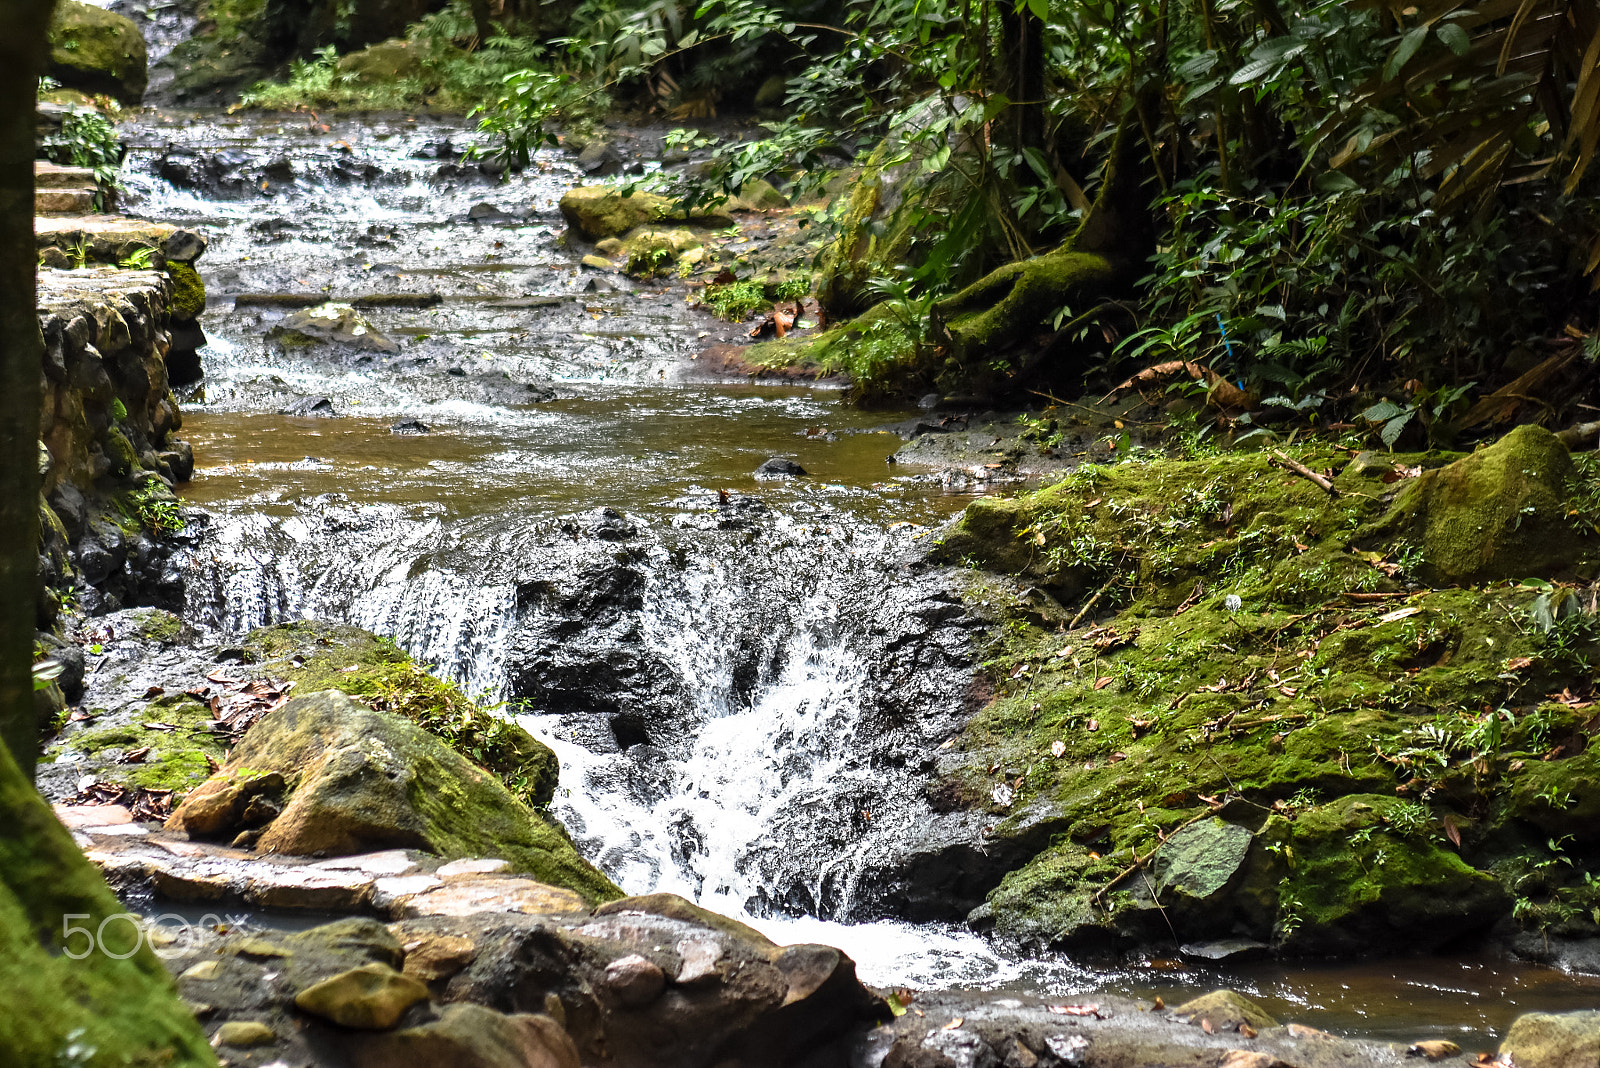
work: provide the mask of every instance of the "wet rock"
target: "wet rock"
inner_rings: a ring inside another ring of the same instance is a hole
[[[305,397],[301,398],[280,409],[281,414],[303,417],[318,417],[333,418],[339,415],[331,398],[325,396]]]
[[[237,1048],[252,1048],[272,1044],[276,1038],[274,1031],[266,1025],[255,1021],[228,1021],[219,1027],[214,1036],[215,1045]]]
[[[605,986],[614,994],[622,1005],[632,1008],[642,1007],[655,1000],[661,993],[665,985],[665,976],[661,968],[649,960],[636,954],[631,954],[613,961],[605,968]]]
[[[1278,1026],[1278,1022],[1253,1001],[1234,991],[1218,990],[1194,999],[1172,1009],[1173,1016],[1184,1019],[1197,1026],[1209,1025],[1211,1032],[1236,1032],[1243,1023],[1259,1031]]]
[[[1183,944],[1179,951],[1186,957],[1210,961],[1231,961],[1236,963],[1263,958],[1270,954],[1272,948],[1266,943],[1245,939],[1223,939],[1209,942]]]
[[[472,939],[455,935],[426,935],[405,944],[404,973],[425,982],[432,982],[453,976],[470,964],[478,952],[478,947]]]
[[[1600,1061],[1600,1011],[1591,1010],[1560,1014],[1530,1013],[1517,1017],[1499,1047],[1500,1061],[1522,1068],[1590,1068]]]
[[[398,422],[390,426],[390,433],[400,435],[417,435],[431,433],[431,427],[420,420],[412,419]]]
[[[296,699],[251,727],[214,780],[219,784],[202,788],[192,806],[188,800],[170,817],[173,827],[185,827],[194,812],[216,810],[210,799],[227,793],[246,774],[279,773],[289,786],[285,805],[255,844],[259,850],[297,855],[354,853],[397,846],[425,849],[446,857],[502,856],[517,870],[532,872],[545,882],[572,888],[591,900],[604,900],[618,893],[610,881],[581,859],[560,832],[524,807],[498,781],[410,722],[368,709],[335,690]],[[237,821],[217,828],[222,834],[247,828]]]
[[[510,215],[491,203],[480,202],[469,209],[466,215],[466,221],[477,223],[502,223],[516,221],[514,216]]]
[[[577,1048],[558,1022],[547,1015],[522,1013],[508,1015],[474,1004],[451,1004],[440,1007],[438,1018],[354,1045],[351,1057],[356,1068],[388,1068],[396,1064],[410,1068],[580,1068]]]
[[[349,304],[330,303],[293,313],[271,330],[269,336],[291,344],[326,342],[361,351],[392,353],[399,351],[399,345],[378,332],[368,320]]]
[[[600,270],[610,270],[615,266],[603,256],[593,255],[587,255],[581,258],[581,262],[584,266]]]
[[[145,42],[138,26],[126,17],[78,0],[61,0],[56,7],[50,33],[51,51],[47,73],[64,86],[96,94],[105,93],[125,104],[135,105],[141,102],[147,83],[147,54]]]
[[[189,794],[182,806],[166,823],[166,829],[199,837],[213,837],[242,828],[248,829],[265,825],[278,815],[276,800],[283,795],[286,785],[283,775],[273,772],[258,773],[249,769],[213,777]]]
[[[1221,894],[1244,865],[1254,836],[1247,828],[1215,818],[1194,823],[1172,835],[1162,847],[1155,866],[1157,891],[1165,903],[1171,894],[1188,900],[1178,907],[1199,906]]]
[[[302,1011],[345,1027],[368,1030],[385,1030],[393,1027],[411,1006],[428,998],[428,990],[422,983],[383,964],[372,964],[350,970],[302,990],[293,1001]]]
[[[761,464],[753,474],[758,479],[776,479],[802,477],[808,474],[805,468],[791,458],[783,457],[772,457]]]
[[[611,144],[601,141],[594,141],[585,146],[576,159],[577,167],[588,175],[598,177],[609,176],[620,172],[622,161],[618,152]]]
[[[167,236],[163,244],[163,255],[168,262],[173,263],[192,264],[203,255],[208,246],[206,239],[200,234],[192,230],[180,229]]]

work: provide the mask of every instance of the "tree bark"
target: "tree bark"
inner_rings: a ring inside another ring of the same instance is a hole
[[[38,467],[43,343],[36,310],[36,250],[34,227],[35,98],[47,51],[47,36],[54,0],[0,0],[0,120],[0,737],[30,779],[37,755],[38,738],[31,675],[38,561],[39,475]]]

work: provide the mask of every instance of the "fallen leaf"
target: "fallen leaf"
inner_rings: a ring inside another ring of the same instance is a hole
[[[1163,1010],[1165,1007],[1164,999],[1159,995],[1154,998],[1152,1006],[1153,1010]]]
[[[165,692],[164,688],[160,686],[151,686],[146,691],[144,695],[144,699],[149,699],[163,695]]]
[[[940,750],[948,750],[954,745],[957,739],[953,737],[940,744]]]
[[[130,750],[124,753],[120,763],[142,763],[151,751],[151,747],[146,746]]]
[[[1216,1033],[1216,1027],[1209,1018],[1201,1018],[1200,1025],[1203,1032],[1209,1035]]]
[[[954,1030],[960,1028],[964,1022],[964,1017],[956,1017],[943,1026],[942,1030]]]
[[[1050,751],[1053,757],[1059,758],[1064,754],[1065,748],[1064,742],[1057,740],[1051,743]]]
[[[1419,614],[1423,609],[1419,606],[1413,605],[1386,613],[1378,618],[1378,622],[1383,623],[1393,622]]]
[[[1107,763],[1116,763],[1127,759],[1127,754],[1120,752],[1114,752],[1107,757]]]
[[[1092,719],[1088,721],[1086,729],[1091,732],[1096,732],[1099,728],[1099,724],[1097,719]],[[1099,688],[1097,684],[1097,689]]]
[[[1093,685],[1093,689],[1097,691],[1102,690],[1114,680],[1109,676],[1101,676],[1096,679]]]
[[[1446,835],[1453,844],[1458,848],[1461,846],[1461,837],[1459,829],[1452,815],[1446,815],[1443,819],[1443,823]]]
[[[1459,1054],[1461,1050],[1458,1045],[1448,1040],[1439,1039],[1419,1042],[1408,1047],[1408,1054],[1415,1056],[1421,1056],[1431,1061],[1438,1060]]]
[[[1048,1005],[1048,1011],[1054,1014],[1083,1017],[1093,1017],[1097,1019],[1105,1018],[1101,1012],[1098,1004],[1085,1004],[1081,1005]]]
[[[1237,1030],[1240,1035],[1246,1038],[1256,1038],[1259,1032],[1247,1022],[1241,1022],[1238,1026]]]
[[[1510,671],[1517,671],[1531,666],[1534,661],[1532,657],[1524,656],[1519,656],[1507,660],[1505,666],[1505,670]]]

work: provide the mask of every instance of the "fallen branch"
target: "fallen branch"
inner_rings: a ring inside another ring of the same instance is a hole
[[[1403,592],[1350,592],[1340,593],[1341,597],[1358,602],[1375,601],[1399,597],[1411,597],[1415,594]]]
[[[1273,455],[1277,463],[1294,473],[1312,482],[1324,491],[1331,497],[1339,497],[1339,492],[1329,479],[1307,467],[1303,464],[1289,457],[1280,451],[1274,450]]]
[[[1600,436],[1600,421],[1578,424],[1557,433],[1557,437],[1569,450],[1578,449],[1587,442]]]
[[[1100,600],[1120,578],[1120,573],[1114,573],[1110,579],[1099,589],[1089,601],[1085,603],[1069,624],[1067,630],[1074,630],[1078,625]]]

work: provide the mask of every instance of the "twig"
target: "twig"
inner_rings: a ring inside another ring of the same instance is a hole
[[[1367,601],[1377,601],[1399,597],[1413,597],[1413,593],[1402,591],[1397,592],[1345,592],[1340,594],[1341,597],[1358,602]]]
[[[1142,859],[1134,852],[1134,862],[1101,887],[1090,899],[1091,904],[1098,904],[1100,899],[1115,886],[1134,872],[1141,870],[1146,863],[1151,860],[1170,837],[1188,826],[1212,815],[1215,810],[1208,807],[1207,811],[1198,814],[1173,829],[1166,838],[1161,840]]]
[[[1274,450],[1273,455],[1278,463],[1294,473],[1312,482],[1327,493],[1331,497],[1339,497],[1339,491],[1326,477],[1315,472],[1301,463],[1289,457],[1280,451]]]
[[[1111,577],[1077,613],[1067,627],[1069,631],[1075,629],[1081,621],[1120,578],[1120,573],[1114,573]]]

